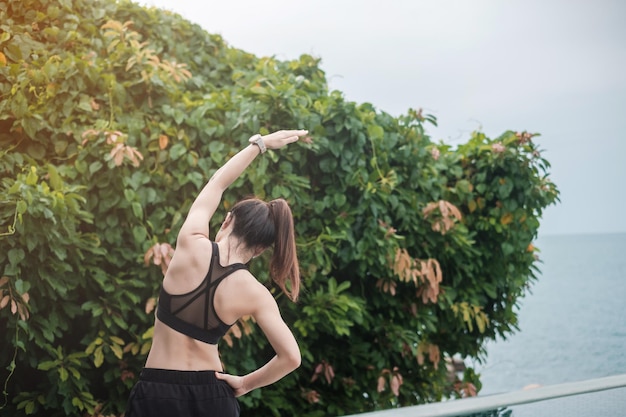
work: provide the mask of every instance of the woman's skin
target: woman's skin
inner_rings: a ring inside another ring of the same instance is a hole
[[[154,329],[153,343],[146,362],[146,368],[185,370],[215,370],[218,378],[227,382],[232,388],[236,396],[240,396],[254,389],[274,383],[298,367],[301,361],[300,351],[294,336],[281,317],[276,301],[267,288],[263,285],[245,268],[233,273],[221,282],[215,293],[214,305],[219,318],[226,323],[234,323],[243,316],[252,316],[264,333],[276,354],[268,363],[251,373],[243,376],[224,374],[217,346],[199,341],[175,331],[156,319]],[[209,237],[209,222],[220,203],[223,193],[243,172],[261,152],[258,146],[251,144],[234,156],[212,176],[192,205],[185,221],[178,234],[176,250],[163,281],[164,289],[171,294],[184,294],[197,288],[203,280],[209,268],[212,254],[212,246]],[[266,248],[256,247],[249,248],[231,233],[235,219],[228,213],[215,239],[218,246],[220,263],[225,266],[236,263],[248,263],[252,257],[260,255]],[[262,137],[267,149],[280,149],[306,135],[307,130],[282,130]]]

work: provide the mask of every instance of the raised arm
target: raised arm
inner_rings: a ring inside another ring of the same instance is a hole
[[[223,193],[244,171],[261,152],[261,146],[252,143],[236,154],[217,171],[203,188],[193,203],[178,236],[178,245],[182,245],[191,240],[198,238],[209,238],[209,222],[216,210],[221,200]],[[261,137],[262,144],[268,149],[279,149],[298,140],[300,136],[307,135],[307,130],[282,130]]]

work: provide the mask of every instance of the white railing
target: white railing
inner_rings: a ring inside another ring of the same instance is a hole
[[[576,382],[540,387],[528,390],[516,391],[507,393],[461,399],[428,404],[353,415],[348,417],[455,417],[490,411],[505,407],[532,403],[564,397],[585,394],[626,387],[626,374]]]

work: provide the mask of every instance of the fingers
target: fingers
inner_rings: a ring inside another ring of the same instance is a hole
[[[308,130],[281,130],[276,132],[275,132],[271,135],[277,135],[275,136],[279,139],[286,140],[292,140],[295,138],[294,142],[297,139],[301,136],[305,136],[308,132]]]
[[[275,132],[280,134],[283,136],[289,137],[293,136],[297,136],[297,137],[305,135],[308,133],[308,130],[282,130],[277,132]]]
[[[219,372],[215,373],[217,379],[222,380],[229,384],[233,389],[238,389],[241,381],[239,381],[241,377]]]
[[[238,397],[248,392],[244,389],[243,381],[243,377],[236,376],[224,373],[216,372],[215,374],[217,379],[221,380],[228,384],[233,391],[234,395]]]
[[[284,140],[287,144],[295,142],[299,140],[299,136],[291,136],[284,139]]]
[[[266,146],[271,149],[277,149],[299,140],[300,137],[308,134],[308,130],[281,130],[272,133],[263,137]]]

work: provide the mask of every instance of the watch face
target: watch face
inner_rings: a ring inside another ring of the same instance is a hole
[[[256,145],[260,148],[261,153],[267,152],[266,151],[266,147],[262,139],[262,137],[260,134],[256,134],[249,139],[251,143],[255,144]]]

